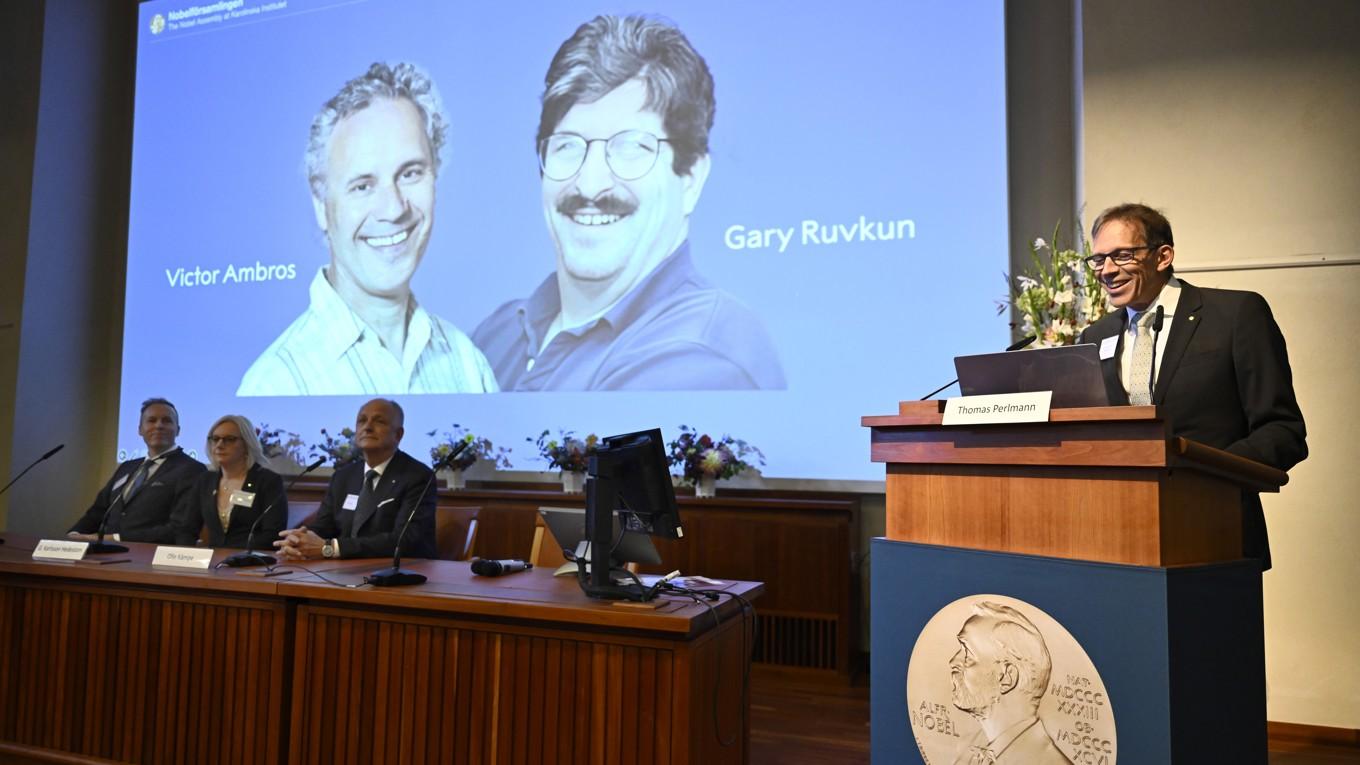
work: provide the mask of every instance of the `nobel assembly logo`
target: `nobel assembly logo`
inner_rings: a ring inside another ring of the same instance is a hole
[[[153,16],[150,25],[150,31],[155,35],[159,35],[164,31],[166,24],[165,18],[162,14],[158,13]]]

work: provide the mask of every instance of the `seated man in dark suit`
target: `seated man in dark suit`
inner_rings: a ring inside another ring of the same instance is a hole
[[[1263,296],[1252,292],[1196,287],[1173,276],[1174,246],[1170,224],[1160,212],[1140,204],[1125,204],[1105,210],[1094,222],[1091,263],[1116,311],[1091,324],[1077,342],[1098,344],[1111,404],[1157,404],[1171,423],[1173,433],[1285,471],[1307,457],[1304,421],[1294,393],[1285,340]],[[1244,556],[1261,559],[1264,569],[1270,568],[1270,554],[1260,496],[1250,491],[1242,496]],[[1159,307],[1164,317],[1160,333],[1152,330]]]
[[[393,554],[397,539],[408,516],[416,512],[402,545],[403,553],[410,557],[437,558],[435,547],[435,493],[425,490],[433,471],[397,448],[404,433],[404,412],[394,400],[376,399],[366,402],[357,415],[354,440],[364,459],[336,469],[312,526],[281,531],[275,545],[286,559],[387,557]]]
[[[175,533],[171,514],[181,496],[188,491],[196,477],[206,469],[203,464],[185,454],[175,443],[180,431],[177,411],[172,403],[162,398],[152,398],[142,402],[138,432],[147,445],[147,456],[122,462],[90,507],[72,527],[68,536],[87,541],[95,541],[102,519],[108,512],[105,534],[119,541],[174,543]]]

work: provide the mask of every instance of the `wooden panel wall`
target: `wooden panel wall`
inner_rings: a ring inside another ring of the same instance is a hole
[[[150,591],[71,585],[57,587],[8,581],[0,585],[0,739],[116,760],[149,763],[209,763],[282,762],[287,730],[283,696],[287,617],[284,603],[196,595],[192,601]]]
[[[713,672],[722,663],[730,689],[737,689],[743,665],[739,641],[723,635],[741,635],[739,619],[689,645],[603,635],[597,640],[563,638],[562,632],[500,626],[343,608],[301,606],[298,610],[296,690],[292,711],[293,762],[320,763],[472,762],[485,763],[625,763],[741,762],[746,735],[739,694],[724,697],[725,716],[740,745],[713,748],[703,741],[717,732],[705,719],[694,721],[694,740],[676,733],[687,730],[701,707],[706,714],[713,697],[694,695],[700,669],[689,657],[698,654]],[[732,652],[724,658],[711,652]]]

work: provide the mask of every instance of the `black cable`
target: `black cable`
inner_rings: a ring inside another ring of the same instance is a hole
[[[347,584],[333,580],[313,570],[301,565],[291,563],[281,564],[290,568],[296,568],[314,576],[326,583],[331,585],[348,589],[355,589],[361,587],[366,586],[367,582],[363,581],[352,584]],[[271,566],[266,569],[266,572],[271,571],[279,566]]]
[[[667,582],[664,589],[668,592],[686,596],[693,600],[706,606],[714,617],[716,626],[721,626],[721,620],[711,601],[725,595],[740,603],[742,624],[742,645],[745,657],[741,694],[741,709],[749,708],[751,659],[754,653],[758,631],[758,624],[754,616],[754,607],[741,595],[723,590],[708,589],[698,590],[677,586]],[[725,741],[721,731],[718,709],[720,679],[722,672],[720,652],[715,657],[716,668],[713,694],[712,715],[715,734],[720,746],[726,748],[736,745],[740,733]]]

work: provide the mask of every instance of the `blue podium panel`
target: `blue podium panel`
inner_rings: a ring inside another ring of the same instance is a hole
[[[1136,567],[879,540],[872,540],[871,749],[873,763],[1112,764],[1116,763],[1267,763],[1261,572],[1256,560],[1172,568]]]

